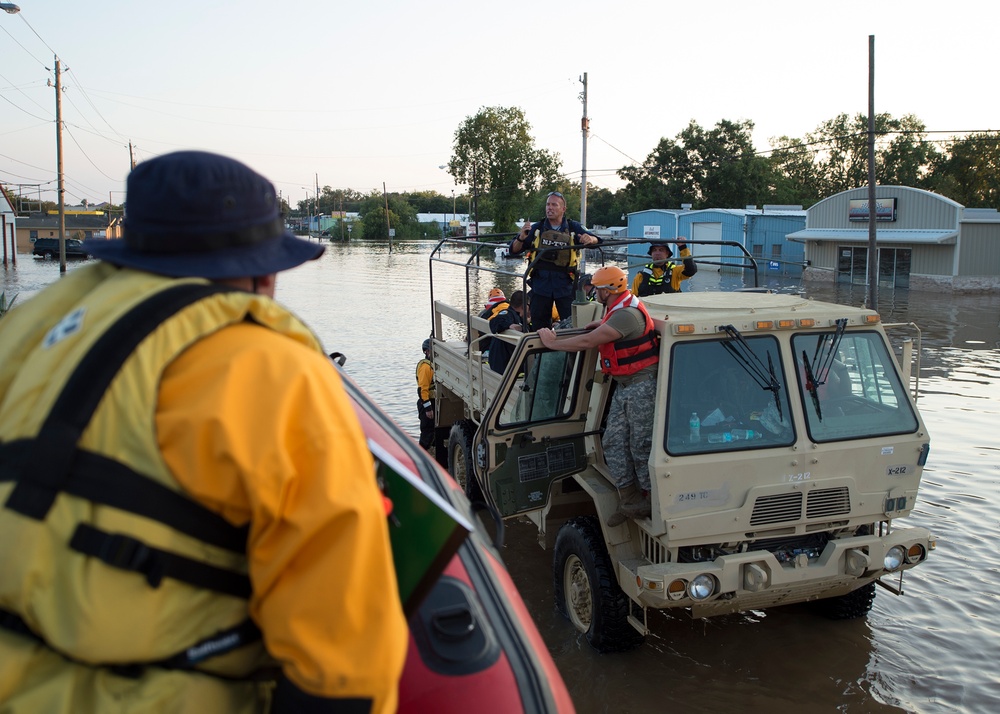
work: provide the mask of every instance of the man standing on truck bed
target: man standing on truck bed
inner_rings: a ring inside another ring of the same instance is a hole
[[[599,301],[607,307],[603,320],[586,325],[588,332],[557,340],[554,330],[542,329],[537,332],[546,348],[569,352],[599,348],[601,369],[613,379],[615,387],[602,441],[604,456],[620,498],[619,509],[607,519],[607,526],[618,526],[628,518],[650,517],[651,513],[649,460],[652,444],[652,432],[659,354],[659,338],[651,318],[641,301],[627,290],[627,274],[618,266],[605,266],[595,272],[592,279]]]
[[[672,253],[668,245],[662,242],[655,242],[649,245],[648,254],[653,258],[651,262],[638,271],[633,281],[632,292],[635,296],[643,297],[656,294],[681,292],[681,282],[697,274],[697,267],[686,244],[683,237],[678,239],[678,250],[684,264],[677,264],[670,260]]]
[[[550,327],[552,323],[552,309],[554,303],[560,317],[568,317],[571,313],[577,269],[581,250],[544,250],[550,248],[593,245],[600,242],[600,238],[588,232],[582,224],[565,218],[566,204],[565,198],[560,192],[550,192],[546,198],[545,210],[546,218],[533,224],[526,222],[516,237],[511,241],[508,253],[512,256],[521,255],[527,248],[529,261],[539,254],[539,259],[527,279],[530,290],[527,297],[531,330]]]

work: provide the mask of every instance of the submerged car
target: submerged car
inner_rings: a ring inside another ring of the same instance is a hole
[[[35,240],[32,251],[33,255],[42,257],[47,259],[51,259],[59,256],[59,238],[40,238]],[[81,240],[67,238],[65,241],[65,249],[66,257],[78,257],[85,258],[90,256],[84,248]]]

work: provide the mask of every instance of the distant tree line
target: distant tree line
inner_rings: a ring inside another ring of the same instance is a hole
[[[841,113],[800,138],[784,136],[770,139],[771,148],[760,152],[752,143],[753,121],[724,119],[708,130],[693,120],[673,138],[662,138],[640,165],[623,166],[616,173],[626,184],[617,192],[587,184],[587,223],[591,226],[621,226],[624,213],[653,208],[677,208],[686,203],[693,208],[741,208],[747,205],[800,205],[807,208],[825,197],[867,184],[868,117]],[[537,147],[522,109],[514,107],[485,107],[463,121],[456,130],[448,172],[469,190],[450,196],[434,191],[388,193],[388,224],[399,238],[430,238],[442,236],[438,225],[418,223],[417,213],[476,214],[479,221],[494,221],[494,232],[512,232],[521,218],[539,219],[547,192],[557,190],[566,196],[570,217],[580,215],[581,186],[563,174],[560,155]],[[936,192],[968,207],[1000,207],[1000,131],[986,131],[936,138],[916,116],[875,116],[876,182],[882,185],[904,185]],[[285,215],[356,213],[360,218],[352,224],[351,237],[383,240],[386,236],[386,196],[376,188],[367,193],[324,186],[317,197],[299,201],[294,209],[282,198]],[[56,204],[42,202],[43,210]]]
[[[868,131],[866,115],[839,114],[802,138],[783,136],[770,140],[772,148],[759,152],[752,142],[753,121],[722,120],[708,130],[693,120],[673,139],[663,138],[640,165],[625,166],[616,172],[626,185],[616,192],[587,185],[587,218],[590,225],[620,225],[623,213],[650,208],[677,208],[688,203],[695,209],[711,207],[730,208],[768,204],[809,206],[830,195],[868,184]],[[568,215],[579,215],[580,187],[561,174],[561,158],[556,154],[537,149],[521,109],[485,108],[463,122],[456,131],[449,171],[459,183],[470,183],[474,166],[479,193],[480,219],[495,219],[498,231],[513,230],[517,216],[539,216],[545,193],[559,189],[568,199]],[[1000,207],[1000,132],[986,131],[934,140],[918,117],[879,114],[875,116],[876,182],[883,185],[904,185],[933,191],[969,207]]]

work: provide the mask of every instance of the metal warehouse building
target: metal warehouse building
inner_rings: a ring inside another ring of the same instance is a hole
[[[711,209],[695,210],[651,209],[628,214],[628,238],[675,239],[680,235],[692,240],[732,241],[743,245],[757,261],[761,273],[776,276],[801,277],[805,258],[802,243],[787,242],[786,236],[806,226],[806,212],[797,206],[765,206],[761,210],[751,206],[744,209]],[[722,246],[716,251],[712,246],[698,245],[691,248],[696,260],[707,265],[716,262],[743,264],[742,253],[733,246]],[[645,257],[647,248],[643,245],[630,248],[633,263]],[[727,272],[740,272],[735,268],[721,268]]]
[[[996,209],[969,209],[943,196],[923,190],[904,186],[876,186],[876,214],[879,284],[884,287],[907,287],[915,290],[969,292],[985,292],[1000,288],[1000,216]],[[802,279],[867,284],[868,232],[868,188],[862,186],[829,197],[808,208],[805,229],[789,234],[788,240],[804,243],[807,266]]]

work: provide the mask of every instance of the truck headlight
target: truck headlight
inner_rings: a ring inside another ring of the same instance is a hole
[[[900,568],[903,562],[904,556],[904,551],[901,545],[894,545],[885,553],[883,564],[885,570],[892,572]]]
[[[687,590],[689,597],[694,600],[699,601],[703,600],[711,596],[715,590],[715,579],[710,575],[706,574],[702,574],[695,577],[689,584]]]

